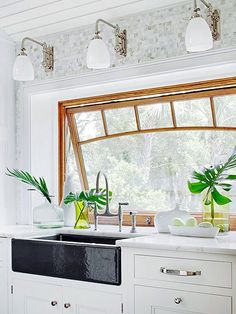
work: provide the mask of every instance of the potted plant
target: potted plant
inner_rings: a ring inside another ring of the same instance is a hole
[[[20,170],[15,169],[11,170],[7,168],[6,175],[13,177],[26,184],[30,186],[29,191],[37,191],[43,196],[45,200],[44,204],[38,206],[33,209],[33,224],[40,228],[56,228],[64,226],[64,218],[63,209],[59,207],[52,203],[52,196],[49,192],[45,179],[42,177],[37,178],[33,176],[28,172]]]
[[[218,165],[210,167],[206,167],[201,171],[193,171],[192,177],[196,182],[188,182],[188,187],[191,193],[198,194],[204,192],[203,197],[203,203],[204,207],[203,220],[206,221],[211,222],[213,226],[219,227],[221,232],[229,231],[229,204],[231,200],[228,195],[228,193],[232,188],[232,181],[236,180],[236,175],[229,172],[236,167],[236,149],[235,147],[233,154],[229,157],[227,161]]]
[[[105,207],[107,202],[106,199],[106,190],[104,189],[99,189],[99,192],[96,192],[96,189],[93,188],[88,191],[83,191],[79,193],[73,193],[71,192],[65,197],[64,202],[66,205],[74,202],[76,218],[74,229],[86,229],[90,228],[89,217],[89,212],[92,208],[92,204],[96,204],[97,208],[101,210]],[[112,193],[110,190],[109,192],[109,201],[110,203],[112,197]]]

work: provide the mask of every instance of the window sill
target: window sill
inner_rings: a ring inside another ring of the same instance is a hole
[[[137,225],[138,227],[142,227],[144,229],[150,229],[155,230],[154,227],[154,223],[155,213],[138,213],[137,216]],[[118,218],[116,217],[107,217],[109,218],[103,217],[99,217],[99,224],[102,225],[118,225]],[[232,231],[236,231],[236,214],[231,214],[230,217],[230,230]],[[123,216],[123,226],[131,226],[131,218],[129,214],[125,212]],[[202,214],[200,213],[192,213],[192,214],[200,223],[202,220]],[[93,217],[93,215],[90,215],[90,222],[92,223],[94,222]]]

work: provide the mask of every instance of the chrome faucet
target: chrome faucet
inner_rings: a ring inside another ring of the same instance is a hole
[[[127,202],[123,203],[119,203],[118,211],[117,213],[113,213],[110,211],[109,204],[109,192],[108,181],[107,176],[103,173],[102,173],[104,177],[105,181],[106,191],[106,205],[105,212],[103,213],[98,213],[97,207],[96,203],[93,203],[94,207],[94,219],[95,231],[97,230],[98,222],[98,218],[99,216],[108,217],[113,217],[117,216],[118,217],[119,231],[120,233],[122,229],[122,222],[123,218],[122,211],[122,206],[125,206],[130,204]],[[96,193],[99,193],[100,190],[99,183],[101,172],[100,170],[97,175],[96,182]]]

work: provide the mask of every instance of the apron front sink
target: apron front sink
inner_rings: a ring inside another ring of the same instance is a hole
[[[115,245],[117,240],[122,238],[84,235],[59,234],[54,236],[43,237],[28,239],[12,239],[12,271],[17,272],[31,274],[54,277],[76,280],[114,285],[121,285],[121,248]]]

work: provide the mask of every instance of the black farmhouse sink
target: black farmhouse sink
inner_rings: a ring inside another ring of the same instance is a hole
[[[12,270],[17,272],[69,279],[115,285],[121,285],[121,248],[115,245],[116,241],[121,237],[109,237],[82,235],[58,234],[60,235],[28,239],[12,239]]]

